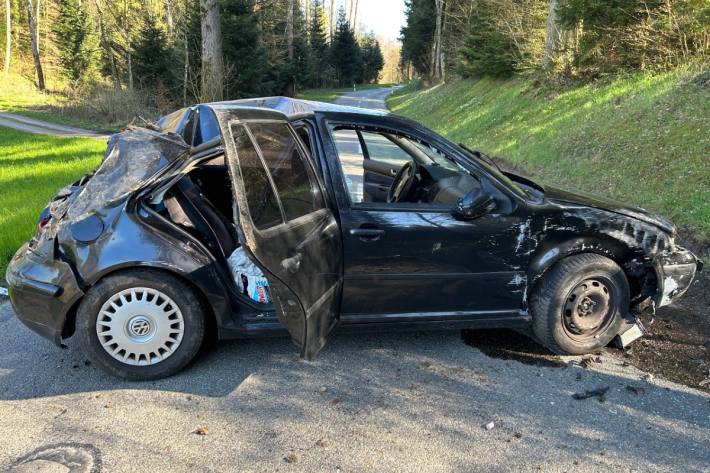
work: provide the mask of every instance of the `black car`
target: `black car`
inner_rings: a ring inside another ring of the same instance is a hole
[[[640,306],[663,306],[686,291],[702,262],[675,243],[676,230],[670,222],[643,210],[601,198],[544,187],[528,179],[502,171],[483,154],[452,143],[412,121],[385,113],[277,97],[199,105],[175,112],[147,128],[133,128],[112,137],[100,168],[59,193],[40,217],[37,234],[13,257],[6,275],[12,304],[25,325],[58,344],[75,333],[90,360],[112,373],[128,379],[152,379],[176,373],[192,359],[212,328],[219,338],[257,337],[288,332],[308,360],[324,346],[333,329],[456,329],[486,327],[529,329],[536,339],[557,354],[589,353],[638,328],[634,314]]]

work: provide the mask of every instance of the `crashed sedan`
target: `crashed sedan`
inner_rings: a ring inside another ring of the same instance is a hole
[[[644,306],[662,307],[684,293],[703,263],[675,243],[676,230],[670,222],[643,210],[598,197],[562,191],[501,170],[486,155],[452,143],[416,123],[387,113],[277,97],[198,105],[175,112],[147,128],[133,128],[112,136],[100,168],[59,193],[40,216],[37,234],[16,253],[7,270],[10,297],[18,317],[28,327],[59,345],[74,334],[90,360],[114,375],[139,381],[171,375],[187,365],[211,332],[221,339],[259,337],[288,332],[306,360],[315,357],[335,328],[358,330],[508,327],[526,331],[556,354],[584,354],[605,346],[618,336],[622,345],[642,334],[634,314]]]

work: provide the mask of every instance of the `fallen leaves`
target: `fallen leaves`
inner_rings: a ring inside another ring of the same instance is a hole
[[[292,464],[297,462],[298,460],[298,458],[295,453],[291,452],[293,453],[289,453],[284,459],[286,462],[287,463]]]
[[[572,399],[578,400],[582,400],[594,397],[596,397],[599,402],[605,402],[606,398],[605,396],[607,392],[610,388],[608,386],[600,388],[572,394]]]
[[[208,427],[204,426],[202,426],[195,430],[193,433],[199,436],[206,436],[209,434],[209,430]]]

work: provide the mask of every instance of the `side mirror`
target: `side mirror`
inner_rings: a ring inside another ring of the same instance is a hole
[[[487,193],[480,188],[476,188],[464,197],[459,199],[453,213],[455,217],[461,220],[472,220],[480,217],[494,210],[496,206],[495,201],[492,196]]]

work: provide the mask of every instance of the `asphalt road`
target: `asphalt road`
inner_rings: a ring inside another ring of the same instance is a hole
[[[163,381],[139,383],[120,382],[88,364],[73,343],[63,351],[23,328],[6,301],[0,308],[0,468],[57,466],[55,461],[68,455],[44,455],[53,460],[19,465],[31,453],[58,446],[78,450],[102,464],[101,471],[598,471],[706,471],[710,461],[710,395],[657,379],[644,379],[644,373],[607,356],[587,370],[565,359],[559,367],[530,366],[516,361],[490,358],[462,342],[459,332],[337,335],[314,362],[298,361],[296,350],[287,339],[223,342],[201,355],[186,371]],[[605,401],[572,399],[572,393],[609,386]],[[207,436],[193,433],[204,426]],[[496,427],[487,431],[484,425],[492,421]]]
[[[110,136],[110,134],[77,128],[48,122],[6,112],[0,112],[0,126],[2,126],[34,134],[43,134],[64,137],[87,137],[104,139]]]
[[[710,462],[710,395],[646,375],[605,354],[587,368],[579,367],[580,358],[563,358],[558,365],[540,366],[489,357],[463,342],[459,332],[336,335],[314,362],[299,361],[295,347],[286,339],[223,342],[206,350],[186,371],[163,381],[136,383],[120,382],[89,365],[71,338],[63,351],[19,324],[8,302],[0,302],[0,471],[296,471],[576,471],[706,471]],[[573,394],[608,386],[603,403],[596,399],[574,400]],[[368,101],[377,99],[372,91],[363,91]]]
[[[397,88],[395,87],[383,88],[370,89],[359,91],[344,93],[340,98],[335,101],[336,104],[350,106],[372,109],[381,110],[387,110],[385,99]]]

